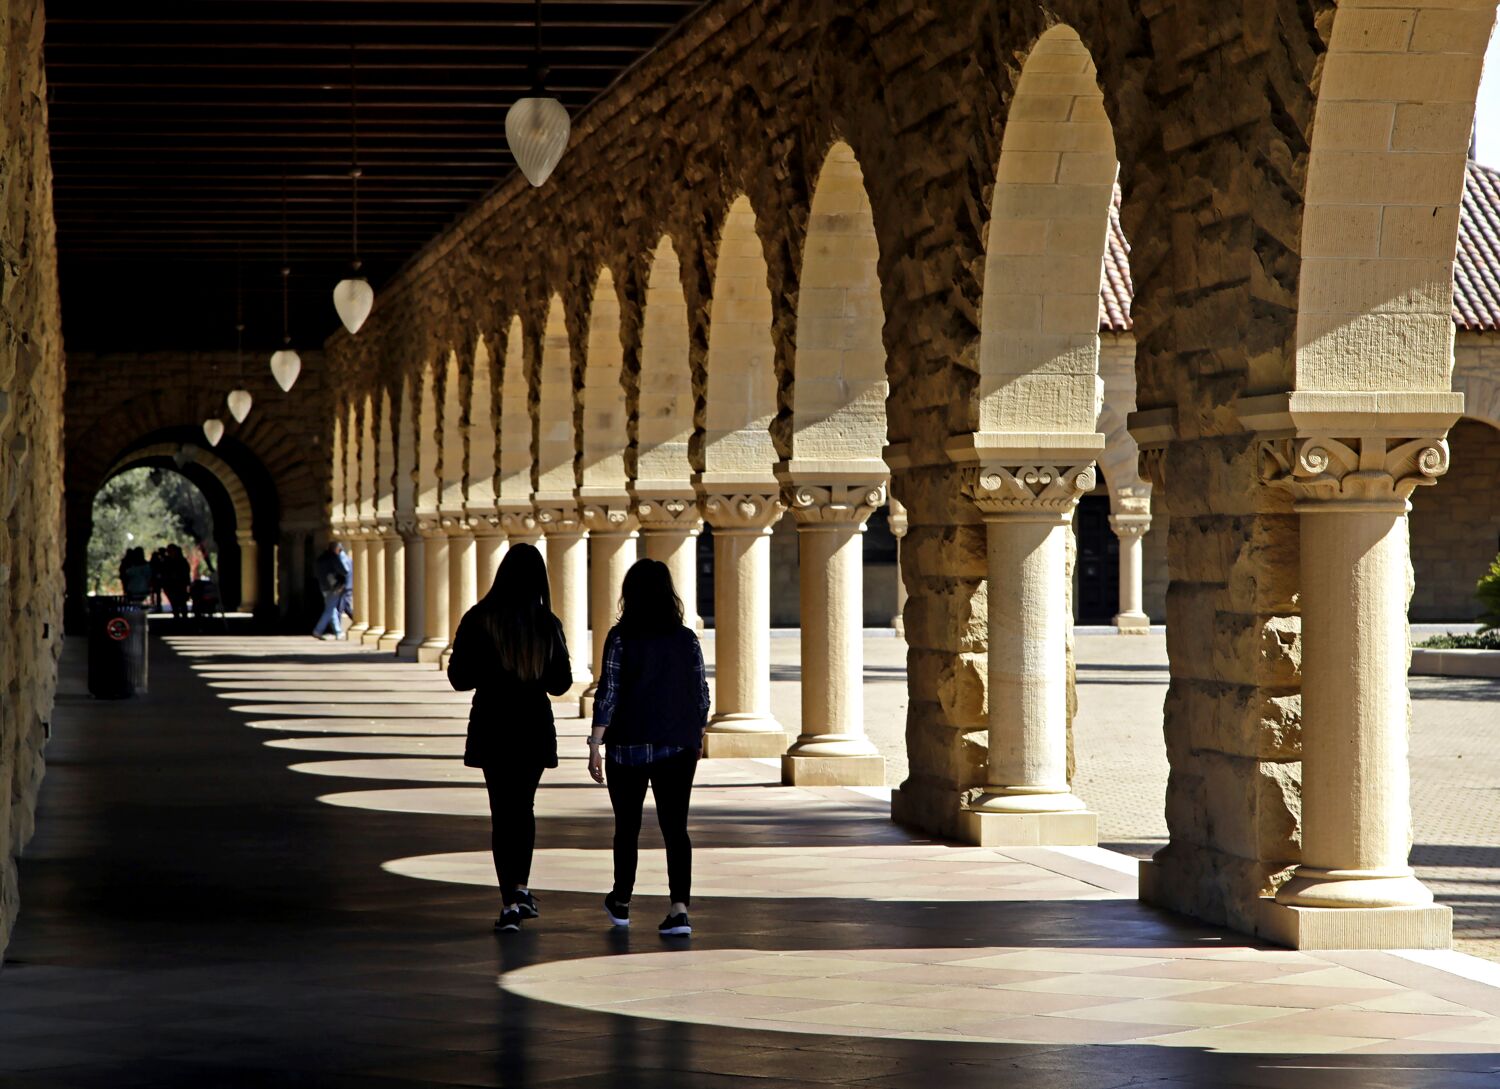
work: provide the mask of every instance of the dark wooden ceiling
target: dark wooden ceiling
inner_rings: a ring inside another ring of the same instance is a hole
[[[315,348],[338,326],[330,291],[349,270],[351,253],[351,57],[357,86],[360,258],[376,291],[419,248],[513,170],[503,132],[504,111],[532,88],[536,5],[530,0],[48,0],[46,52],[64,331],[68,348],[93,351],[227,348],[235,345],[236,281],[242,285],[246,352],[252,358],[281,346],[282,182],[285,178],[293,346]],[[697,0],[546,0],[540,5],[546,86],[575,115],[701,3]]]

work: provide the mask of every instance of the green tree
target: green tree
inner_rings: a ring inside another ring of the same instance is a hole
[[[98,493],[93,504],[93,528],[88,547],[89,586],[94,593],[119,593],[119,561],[128,548],[143,547],[148,557],[157,548],[176,542],[188,555],[200,539],[212,551],[213,523],[210,508],[200,489],[184,476],[168,469],[140,467],[114,476]]]

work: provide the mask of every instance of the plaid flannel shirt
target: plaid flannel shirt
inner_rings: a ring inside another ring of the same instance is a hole
[[[619,631],[612,631],[606,640],[594,701],[592,724],[594,728],[608,727],[613,717],[618,698],[623,643]],[[606,757],[610,762],[625,766],[643,766],[687,751],[681,746],[640,743],[629,745],[606,744]],[[700,688],[700,703],[705,712],[712,703],[700,645],[694,640],[695,670]]]

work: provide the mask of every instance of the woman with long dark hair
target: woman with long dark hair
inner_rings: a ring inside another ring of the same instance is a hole
[[[551,610],[547,573],[541,554],[533,545],[514,544],[504,557],[491,590],[462,619],[454,639],[447,675],[454,690],[474,690],[463,764],[483,770],[492,817],[492,851],[502,899],[502,911],[494,926],[501,931],[519,931],[522,918],[537,918],[538,902],[528,889],[535,834],[534,798],[544,769],[558,767],[555,723],[549,695],[563,695],[572,684],[571,666],[560,623]]]
[[[659,561],[644,558],[633,565],[623,579],[620,619],[607,635],[593,713],[593,727],[589,741],[589,771],[595,782],[606,782],[615,816],[613,888],[603,903],[613,925],[628,926],[630,904],[637,868],[639,835],[646,789],[651,788],[666,849],[671,905],[658,931],[666,937],[691,934],[688,912],[691,888],[692,850],[687,828],[690,795],[711,700],[700,645],[695,633],[683,624],[683,606],[674,589],[669,569]]]

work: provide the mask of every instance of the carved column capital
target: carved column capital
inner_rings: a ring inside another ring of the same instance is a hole
[[[903,504],[892,495],[888,502],[888,523],[891,534],[898,540],[902,539],[907,534],[909,527],[909,521],[907,511]]]
[[[1149,530],[1151,526],[1151,519],[1149,515],[1144,516],[1128,514],[1112,515],[1109,519],[1109,523],[1116,536],[1121,539],[1138,539],[1144,536]]]
[[[1260,443],[1262,479],[1269,485],[1287,490],[1296,501],[1297,509],[1321,509],[1332,503],[1369,509],[1387,507],[1405,511],[1414,488],[1435,483],[1449,468],[1449,447],[1443,436],[1389,438],[1378,434],[1339,439],[1327,434],[1265,440]]]
[[[700,509],[706,521],[717,532],[767,532],[780,519],[786,508],[779,494],[772,492],[709,493],[700,499]]]
[[[418,519],[414,514],[403,514],[395,516],[394,525],[395,532],[404,539],[413,539],[420,535]]]
[[[701,531],[703,520],[695,498],[680,496],[657,497],[648,494],[637,496],[633,509],[643,532],[675,532],[695,535]]]
[[[582,534],[586,528],[581,520],[578,506],[574,504],[539,504],[536,509],[535,521],[544,534],[549,537],[556,535],[565,536]]]
[[[415,530],[417,535],[428,539],[442,537],[446,535],[441,516],[435,512],[430,513],[419,513],[415,519]]]
[[[624,535],[634,533],[640,526],[626,496],[611,498],[598,498],[581,504],[579,510],[581,521],[591,534]]]
[[[793,482],[784,484],[781,495],[800,526],[851,524],[863,525],[873,512],[885,503],[887,495],[887,484],[883,481],[866,481],[848,484],[800,484]]]
[[[522,537],[534,536],[538,530],[539,525],[535,512],[514,510],[498,512],[498,523],[500,528],[507,536]]]
[[[1010,517],[1069,519],[1080,497],[1094,489],[1096,482],[1095,465],[1089,462],[1071,466],[1032,464],[1009,465],[990,463],[966,466],[962,473],[962,490],[975,504],[986,519]]]

